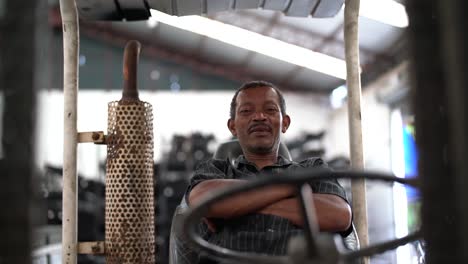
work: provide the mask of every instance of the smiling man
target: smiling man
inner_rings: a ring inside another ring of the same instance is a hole
[[[310,167],[327,168],[321,158],[312,158],[299,162],[290,161],[278,154],[281,135],[287,131],[292,120],[286,113],[286,105],[283,95],[273,84],[262,81],[254,81],[245,84],[238,89],[231,102],[230,117],[227,125],[233,136],[237,137],[244,153],[232,164],[227,160],[210,160],[200,165],[196,170],[186,194],[187,203],[191,206],[196,205],[207,195],[218,189],[233,186],[258,177],[261,172],[267,172],[271,177],[280,172],[292,172],[296,169]],[[220,201],[212,206],[200,228],[202,235],[207,241],[233,250],[278,255],[285,255],[289,238],[302,233],[303,221],[299,203],[293,186],[285,185],[277,185],[248,192]],[[321,231],[333,232],[349,235],[352,215],[344,190],[336,180],[317,180],[310,183],[313,193],[313,203],[316,209],[319,227]],[[198,264],[208,261],[200,258]]]

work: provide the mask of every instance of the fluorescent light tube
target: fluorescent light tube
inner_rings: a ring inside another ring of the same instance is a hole
[[[392,26],[403,28],[408,26],[408,17],[404,5],[393,0],[361,0],[360,5],[360,16],[375,20]]]
[[[287,62],[319,72],[341,79],[346,79],[346,64],[344,60],[336,58],[272,38],[244,29],[204,17],[198,16],[188,16],[180,17],[172,16],[156,10],[151,10],[151,15],[150,19],[185,30],[209,37],[229,44],[262,54]]]

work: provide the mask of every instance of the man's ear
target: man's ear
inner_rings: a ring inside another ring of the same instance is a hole
[[[230,118],[227,123],[228,128],[231,132],[231,133],[233,136],[237,136],[237,134],[235,126],[234,120]]]
[[[282,127],[282,133],[285,133],[289,127],[290,123],[291,123],[291,119],[289,115],[285,115],[283,118]]]

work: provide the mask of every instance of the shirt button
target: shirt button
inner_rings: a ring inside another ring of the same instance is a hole
[[[274,232],[274,230],[272,229],[267,229],[268,232]]]

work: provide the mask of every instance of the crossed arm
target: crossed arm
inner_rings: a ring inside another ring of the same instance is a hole
[[[209,218],[222,218],[226,219],[238,217],[250,213],[255,213],[275,215],[289,219],[294,224],[302,227],[304,223],[302,218],[299,200],[295,195],[295,187],[288,185],[276,185],[265,187],[260,189],[242,193],[220,201],[214,204],[210,209],[206,217]],[[318,223],[321,231],[339,232],[344,231],[351,225],[351,210],[348,204],[341,197],[330,194],[321,194],[315,193],[312,199],[316,209]],[[196,185],[191,191],[188,198],[190,204],[195,205],[200,202],[208,194],[218,189],[244,183],[246,180],[230,179],[215,179],[204,181]]]

